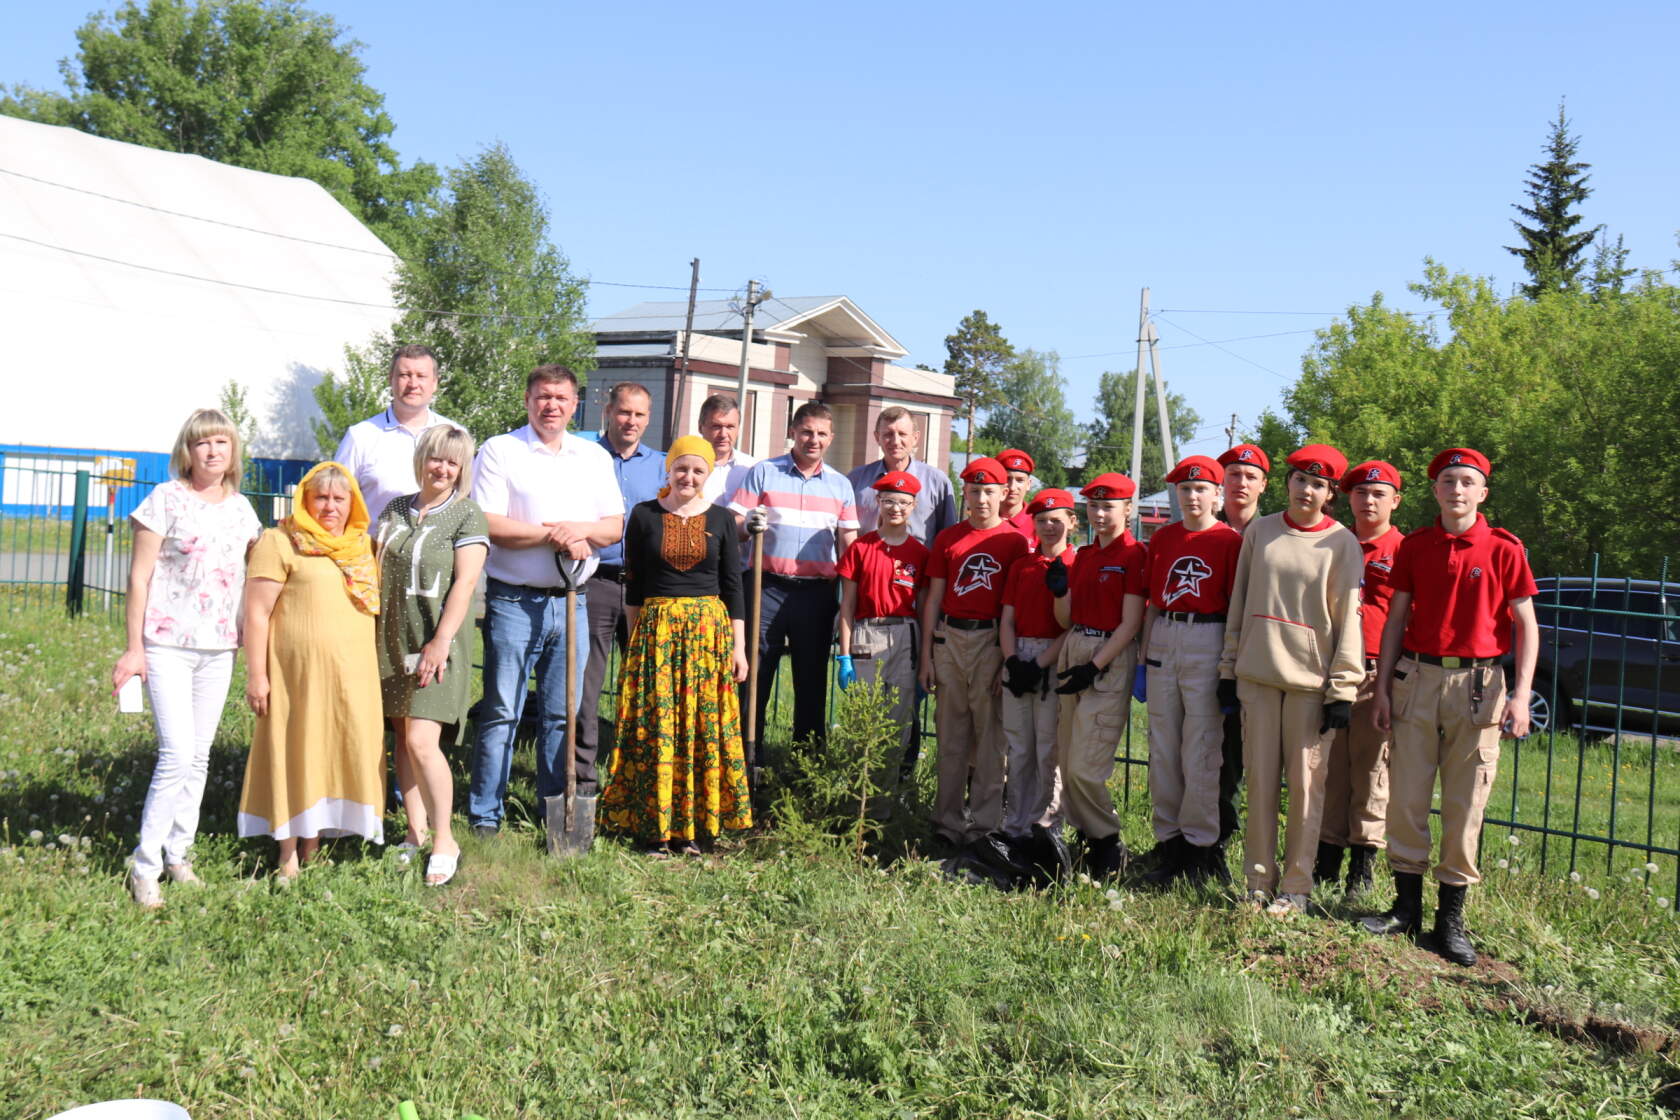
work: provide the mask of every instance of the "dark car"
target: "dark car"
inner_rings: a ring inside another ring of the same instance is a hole
[[[1680,735],[1680,583],[1582,577],[1549,577],[1536,580],[1538,591],[1534,600],[1539,628],[1539,653],[1531,700],[1532,733],[1544,732],[1556,722],[1559,731],[1570,726],[1588,732],[1655,732],[1665,736]]]

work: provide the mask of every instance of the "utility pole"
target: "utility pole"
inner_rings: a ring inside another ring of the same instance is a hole
[[[665,437],[666,447],[679,434],[679,430],[686,426],[682,418],[686,416],[686,400],[690,385],[690,348],[700,275],[698,258],[692,258],[691,263],[691,282],[688,299],[686,319],[682,342],[678,380],[675,403],[667,418]]]
[[[743,332],[737,400],[740,409],[741,425],[739,433],[738,446],[744,451],[752,453],[752,429],[756,428],[758,418],[754,408],[751,426],[747,423],[748,409],[748,387],[753,318],[757,306],[772,295],[767,289],[761,290],[755,280],[749,280],[743,311]]]
[[[1149,317],[1149,289],[1141,289],[1140,301],[1131,469],[1131,477],[1139,488],[1139,500],[1134,502],[1133,535],[1141,535],[1141,499],[1146,493],[1141,477],[1143,455],[1145,388],[1145,357],[1149,360],[1149,376],[1153,376],[1164,463],[1169,471],[1175,460],[1156,329]],[[1168,486],[1167,493],[1174,521],[1181,517],[1175,489]]]
[[[1234,413],[1231,416],[1231,421],[1230,426],[1225,429],[1228,440],[1228,447],[1234,447],[1237,441],[1236,438],[1238,418],[1238,414]]]

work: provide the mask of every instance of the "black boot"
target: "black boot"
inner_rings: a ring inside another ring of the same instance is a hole
[[[1118,835],[1099,838],[1088,838],[1085,856],[1086,871],[1094,879],[1111,879],[1119,876],[1124,869],[1127,859],[1127,853],[1123,843]]]
[[[1334,883],[1340,879],[1341,868],[1345,849],[1341,846],[1320,841],[1318,845],[1313,877],[1315,886],[1330,883]]]
[[[1442,883],[1439,888],[1439,896],[1433,933],[1434,946],[1441,956],[1454,963],[1466,967],[1474,965],[1478,958],[1464,925],[1463,912],[1467,888],[1461,885],[1455,886]]]
[[[1222,868],[1216,864],[1217,852],[1214,846],[1196,846],[1186,841],[1184,849],[1185,860],[1184,879],[1191,884],[1200,884],[1218,876]]]
[[[1216,844],[1206,848],[1195,849],[1200,858],[1201,879],[1211,881],[1218,885],[1230,885],[1231,877],[1226,859],[1223,845]]]
[[[1361,919],[1359,923],[1365,930],[1374,934],[1387,936],[1402,935],[1414,937],[1421,931],[1421,908],[1422,874],[1396,872],[1394,876],[1396,888],[1396,900],[1392,908],[1384,914],[1371,916]]]
[[[1140,881],[1143,885],[1151,887],[1164,887],[1187,872],[1192,851],[1189,845],[1181,835],[1176,835],[1158,844],[1161,854],[1155,866],[1141,876]]]
[[[1350,900],[1367,893],[1371,888],[1373,883],[1373,866],[1378,849],[1374,846],[1354,845],[1349,848],[1349,859],[1345,895]]]

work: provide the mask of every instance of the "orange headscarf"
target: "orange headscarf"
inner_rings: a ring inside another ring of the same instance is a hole
[[[369,615],[377,615],[380,608],[378,573],[367,531],[370,521],[363,497],[351,471],[338,462],[326,461],[313,466],[301,479],[295,492],[292,515],[284,522],[283,528],[300,555],[327,556],[337,565],[344,576],[347,594],[360,610]],[[307,509],[306,497],[315,476],[335,467],[349,485],[350,509],[342,534],[331,536]]]

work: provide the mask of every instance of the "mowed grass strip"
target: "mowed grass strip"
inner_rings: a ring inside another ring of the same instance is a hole
[[[1333,894],[1322,899],[1332,916],[1278,924],[1211,890],[1151,895],[1078,883],[1052,895],[1006,895],[947,884],[922,860],[861,867],[842,853],[759,836],[712,860],[653,862],[606,840],[577,862],[548,860],[530,827],[467,843],[459,883],[431,892],[388,852],[340,842],[289,891],[272,888],[263,869],[273,846],[229,837],[249,720],[231,705],[213,763],[198,863],[204,890],[167,886],[164,911],[146,915],[129,904],[120,881],[152,762],[149,722],[115,714],[106,679],[120,633],[99,619],[69,623],[50,609],[0,613],[0,929],[0,1098],[11,1115],[42,1117],[75,1103],[142,1093],[179,1101],[196,1117],[391,1116],[398,1100],[415,1099],[423,1117],[688,1116],[1663,1116],[1662,1086],[1680,1079],[1669,1045],[1680,1026],[1680,926],[1641,876],[1572,880],[1527,869],[1525,839],[1473,897],[1472,926],[1495,963],[1466,972],[1420,950],[1359,935]],[[1133,796],[1125,825],[1134,848],[1148,841],[1145,799]],[[1629,1027],[1606,1044],[1562,1026],[1599,1020]]]

